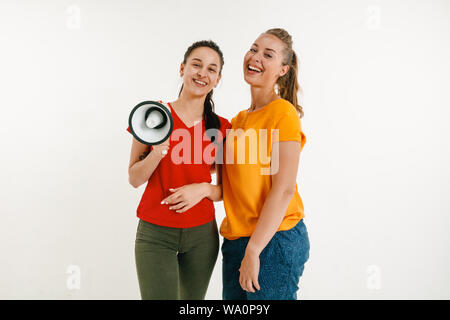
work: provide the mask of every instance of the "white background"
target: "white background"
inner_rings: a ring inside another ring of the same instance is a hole
[[[242,75],[243,56],[260,33],[272,27],[283,27],[291,33],[300,62],[299,76],[303,90],[302,103],[305,115],[301,122],[308,141],[302,152],[297,182],[304,205],[311,246],[310,258],[300,281],[299,299],[450,299],[450,179],[449,158],[450,12],[450,1],[283,1],[265,0],[243,1],[3,1],[0,5],[0,141],[2,150],[0,172],[0,299],[140,299],[134,259],[134,243],[137,224],[136,209],[145,186],[135,189],[129,185],[127,171],[132,137],[126,130],[129,112],[140,101],[151,99],[175,100],[181,84],[178,69],[185,50],[194,40],[211,39],[218,43],[225,55],[223,80],[214,93],[217,113],[229,119],[248,106],[251,96]],[[220,253],[206,299],[221,299],[221,257]],[[224,217],[223,203],[216,203],[218,224]],[[73,276],[78,276],[80,288],[73,288]]]

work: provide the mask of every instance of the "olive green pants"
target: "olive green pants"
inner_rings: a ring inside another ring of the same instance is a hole
[[[215,219],[203,225],[190,228],[174,228],[156,225],[139,219],[136,236],[135,247],[135,256],[138,280],[142,299],[163,300],[203,300],[205,296],[218,254],[219,246],[219,239],[217,225]]]

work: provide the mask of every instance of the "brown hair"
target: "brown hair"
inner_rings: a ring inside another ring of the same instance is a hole
[[[299,105],[297,95],[299,90],[301,91],[298,81],[298,63],[297,56],[295,52],[292,47],[293,42],[290,34],[285,30],[281,28],[274,28],[266,31],[265,34],[270,34],[275,36],[281,40],[286,46],[284,52],[284,56],[283,65],[289,65],[289,71],[283,76],[279,78],[276,83],[278,87],[279,94],[282,98],[287,100],[292,103],[297,110],[301,119],[304,114],[302,106]]]

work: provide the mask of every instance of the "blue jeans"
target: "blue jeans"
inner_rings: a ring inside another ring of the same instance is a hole
[[[239,283],[239,278],[240,274],[239,269],[244,256],[249,237],[242,237],[235,240],[230,240],[224,239],[221,250],[223,255],[222,275],[223,277],[223,300],[296,300],[299,280],[304,271],[304,265],[308,259],[310,246],[308,233],[302,218],[296,226],[287,231],[278,231],[269,242],[260,255],[260,269],[258,279],[261,290],[255,290],[255,293],[247,292],[242,289]]]

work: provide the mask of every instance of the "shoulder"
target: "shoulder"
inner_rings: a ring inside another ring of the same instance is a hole
[[[232,125],[238,120],[245,117],[246,111],[247,110],[243,110],[241,111],[231,119],[231,125]]]
[[[274,110],[274,113],[272,117],[277,128],[289,127],[297,129],[301,131],[301,127],[300,116],[297,110],[292,103],[284,99],[280,99],[274,103],[272,110]]]
[[[281,98],[273,102],[273,106],[271,109],[274,114],[275,118],[280,118],[286,116],[294,117],[299,117],[297,110],[292,103],[287,100]]]

